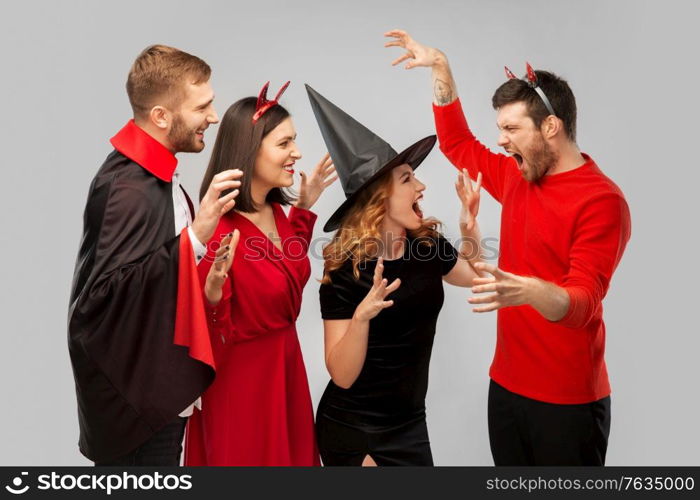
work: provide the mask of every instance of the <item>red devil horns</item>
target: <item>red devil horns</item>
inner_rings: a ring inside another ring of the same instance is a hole
[[[527,78],[532,87],[536,87],[538,84],[538,80],[534,70],[531,65],[527,62],[526,61],[527,77]]]
[[[551,103],[539,85],[537,76],[534,69],[532,67],[527,61],[526,66],[527,73],[526,77],[527,84],[533,89],[534,89],[541,98],[545,106],[550,114],[556,116],[556,114]],[[506,65],[505,70],[506,74],[509,79],[517,79],[517,77],[511,72]]]
[[[268,92],[270,82],[268,80],[263,86],[259,93],[256,105],[256,111],[260,109],[267,101],[267,90]]]
[[[267,100],[267,93],[270,83],[268,80],[262,88],[258,96],[255,113],[252,119],[253,123],[256,123],[263,114],[269,109],[277,104],[281,96],[290,85],[290,81],[287,81],[280,89],[273,100]]]
[[[526,63],[527,76],[527,80],[531,87],[535,88],[538,84],[538,80],[535,71],[529,63]],[[506,66],[504,66],[506,75],[510,79],[517,79],[517,76]]]

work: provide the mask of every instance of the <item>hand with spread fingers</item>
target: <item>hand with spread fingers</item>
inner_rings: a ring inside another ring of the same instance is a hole
[[[474,265],[476,269],[481,272],[486,271],[492,277],[480,277],[474,279],[473,293],[481,294],[491,292],[495,292],[488,295],[482,295],[468,298],[468,303],[479,306],[472,310],[479,313],[490,312],[505,307],[517,306],[529,303],[529,294],[533,278],[520,276],[501,270],[496,266],[482,262]]]
[[[434,103],[438,106],[444,106],[457,99],[457,90],[446,55],[438,49],[423,45],[414,40],[409,34],[402,30],[395,29],[385,33],[385,37],[390,37],[394,40],[385,43],[385,47],[400,47],[406,50],[404,54],[394,60],[392,66],[408,61],[405,65],[404,69],[411,69],[417,67],[431,67]]]
[[[329,153],[326,154],[317,165],[308,177],[304,172],[300,172],[301,182],[298,199],[295,204],[296,207],[308,210],[314,205],[324,190],[338,179],[337,175],[333,175],[336,171]]]
[[[222,297],[222,292],[223,286],[228,276],[233,260],[236,248],[239,240],[240,234],[238,228],[227,235],[221,240],[221,244],[216,252],[214,261],[207,276],[205,286],[205,292],[208,302],[213,305],[218,304]]]
[[[460,226],[464,225],[467,231],[473,230],[475,226],[480,204],[480,191],[482,183],[482,172],[478,174],[475,186],[473,186],[466,169],[462,169],[458,174],[458,178],[455,184],[457,194],[462,204],[462,208],[460,216]]]
[[[404,67],[408,69],[421,66],[427,67],[431,67],[437,63],[443,55],[439,50],[434,48],[423,45],[414,40],[408,33],[402,30],[395,29],[387,32],[383,35],[395,39],[386,43],[384,47],[390,47],[397,46],[407,50],[404,54],[393,61],[392,66],[398,65],[404,61],[410,60]]]
[[[388,281],[382,277],[384,269],[383,259],[379,257],[375,270],[373,278],[373,286],[363,300],[357,307],[355,311],[355,318],[361,321],[368,321],[374,318],[383,310],[393,305],[393,300],[385,300],[388,295],[398,289],[401,283],[400,279],[395,279],[391,284],[387,286]]]
[[[200,242],[205,245],[209,242],[218,224],[221,217],[235,206],[235,199],[239,193],[239,188],[241,184],[240,179],[243,175],[242,171],[238,169],[226,170],[214,176],[205,195],[201,201],[199,210],[192,224],[192,229]],[[225,195],[221,196],[223,192],[230,189],[234,190]]]

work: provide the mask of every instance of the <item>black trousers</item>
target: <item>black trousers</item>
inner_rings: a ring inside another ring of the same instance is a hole
[[[574,465],[604,466],[610,427],[611,410],[609,396],[591,403],[566,405],[541,402],[510,392],[491,379],[488,400],[488,423],[491,450],[495,465],[500,466],[533,465],[563,466]]]
[[[139,447],[131,452],[121,457],[111,460],[103,462],[95,463],[95,466],[179,466],[182,449],[182,444],[187,418],[178,417],[176,420],[162,428],[147,441]]]

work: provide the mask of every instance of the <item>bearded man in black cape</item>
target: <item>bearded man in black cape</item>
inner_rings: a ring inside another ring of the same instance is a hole
[[[206,246],[221,216],[234,206],[241,171],[227,170],[214,178],[194,220],[194,206],[180,184],[175,153],[200,151],[204,148],[203,135],[208,126],[218,122],[209,81],[211,69],[202,59],[171,47],[156,45],[146,48],[133,63],[126,86],[134,117],[110,140],[113,148],[90,185],[84,216],[84,230],[74,274],[68,319],[69,347],[76,386],[80,431],[79,450],[98,465],[179,465],[185,421],[207,386],[213,381],[215,369],[203,307],[203,297],[195,266],[206,254]],[[223,243],[235,246],[230,235]]]

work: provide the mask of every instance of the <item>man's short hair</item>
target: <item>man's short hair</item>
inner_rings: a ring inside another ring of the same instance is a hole
[[[577,109],[574,94],[566,81],[555,74],[537,69],[536,73],[539,85],[549,100],[557,117],[563,121],[565,131],[569,139],[575,142],[576,136],[576,123]],[[493,109],[498,109],[505,105],[517,102],[522,102],[526,105],[527,113],[533,121],[535,126],[539,128],[544,119],[550,114],[538,93],[526,82],[520,79],[509,79],[496,90],[492,98]]]
[[[186,83],[199,84],[209,80],[211,73],[211,68],[206,62],[197,57],[175,48],[163,45],[152,45],[143,50],[133,63],[127,79],[126,88],[130,103],[135,117],[145,118],[153,107],[160,104],[174,111],[178,108],[186,96]]]

